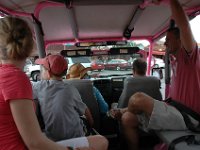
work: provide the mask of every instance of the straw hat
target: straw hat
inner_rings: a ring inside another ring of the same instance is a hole
[[[75,78],[78,79],[82,79],[89,70],[91,70],[91,67],[89,67],[85,68],[81,63],[76,63],[74,64],[69,68],[67,76],[67,79]]]

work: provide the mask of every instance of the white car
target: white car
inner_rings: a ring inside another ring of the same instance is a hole
[[[27,58],[26,63],[24,67],[24,71],[29,78],[32,78],[33,81],[37,81],[40,80],[40,65],[34,64],[34,62],[32,60],[28,59]]]
[[[32,79],[33,81],[37,81],[40,80],[40,65],[34,64],[34,62],[32,60],[28,59],[27,58],[26,63],[24,69],[24,71],[28,77]],[[81,61],[81,64],[85,67],[91,67],[91,62],[89,58],[90,57],[70,57],[66,58],[66,61],[68,61],[68,68],[75,63],[80,63]]]

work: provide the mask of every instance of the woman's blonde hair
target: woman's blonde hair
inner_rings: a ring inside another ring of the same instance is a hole
[[[33,39],[31,30],[28,25],[25,21],[19,18],[13,17],[6,17],[0,19],[0,59],[5,60],[21,60],[25,59],[31,54],[33,47]]]

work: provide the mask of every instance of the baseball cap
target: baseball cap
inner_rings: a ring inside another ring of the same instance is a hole
[[[42,58],[36,59],[35,63],[41,65],[42,65],[48,70],[55,75],[60,75],[66,70],[67,70],[68,65],[66,61],[63,56],[59,55],[49,55],[44,58]]]
[[[81,63],[76,63],[74,64],[69,68],[67,77],[68,79],[73,78],[82,79],[82,77],[84,77],[86,73],[90,70],[91,70],[91,67],[89,67],[85,68]]]

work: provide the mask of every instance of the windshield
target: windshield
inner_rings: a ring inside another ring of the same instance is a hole
[[[132,65],[134,61],[138,58],[142,58],[148,62],[148,52],[149,48],[147,44],[145,44],[137,43],[133,41],[129,41],[126,45],[120,46],[116,45],[110,46],[99,46],[85,47],[80,49],[75,47],[75,49],[70,49],[71,44],[65,46],[66,51],[60,51],[60,54],[63,55],[68,63],[68,68],[69,68],[75,63],[80,63],[86,68],[90,67],[90,70],[88,71],[88,75],[90,75],[91,79],[114,78],[112,77],[123,77],[132,76]],[[157,55],[157,56],[153,54],[154,56],[152,57],[151,66],[151,71],[150,75],[153,75],[158,76],[157,74],[155,75],[155,73],[157,73],[159,68],[160,68],[164,69],[165,65],[163,60],[163,55]],[[39,67],[34,67],[27,69],[29,72],[28,74],[32,79],[35,72],[40,72]],[[139,48],[138,51],[132,51],[135,47]],[[90,52],[86,51],[86,54],[84,51],[86,50],[90,50]],[[53,50],[52,53],[53,55]],[[76,54],[74,55],[71,54]]]
[[[71,58],[73,63],[90,63],[90,61],[89,57],[73,57]]]
[[[90,57],[91,63],[90,68],[91,66],[91,71],[88,72],[88,73],[91,77],[92,78],[96,79],[97,78],[109,78],[115,76],[127,76],[132,75],[132,64],[135,59],[145,57],[141,54],[131,54],[127,55],[110,55],[92,56]]]

